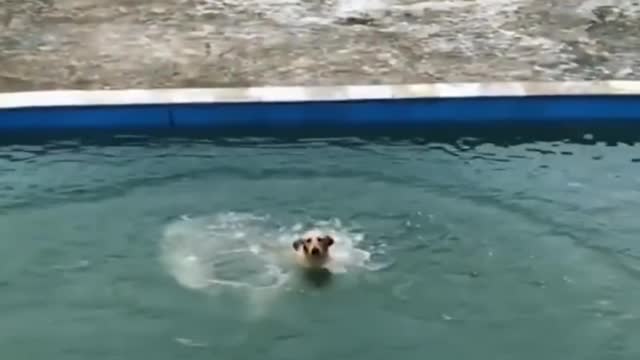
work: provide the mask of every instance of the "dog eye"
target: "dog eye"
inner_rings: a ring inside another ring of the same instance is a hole
[[[309,238],[304,241],[307,243],[311,243],[311,239]]]

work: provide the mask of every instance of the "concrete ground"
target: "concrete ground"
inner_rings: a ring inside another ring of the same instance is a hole
[[[638,79],[640,72],[640,3],[636,0],[437,0],[419,2],[414,0],[157,0],[0,0],[0,91],[65,88],[194,87],[307,84],[312,85],[453,81]]]

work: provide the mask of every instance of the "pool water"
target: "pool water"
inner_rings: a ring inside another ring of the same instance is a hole
[[[637,359],[640,354],[640,293],[639,192],[638,144],[539,142],[504,145],[466,139],[449,142],[335,140],[284,142],[261,140],[130,139],[106,144],[54,141],[41,145],[5,145],[0,148],[0,312],[0,359],[369,359],[581,359]],[[301,231],[318,226],[337,235],[344,266],[323,286],[315,286],[296,275],[295,267],[274,259]]]

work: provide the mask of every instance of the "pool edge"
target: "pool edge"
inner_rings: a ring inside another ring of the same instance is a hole
[[[156,130],[206,129],[221,132],[232,130],[241,134],[243,129],[253,133],[268,132],[270,136],[280,131],[329,128],[350,130],[355,133],[375,128],[414,129],[436,126],[503,126],[541,124],[566,126],[579,123],[640,124],[640,81],[613,80],[609,81],[443,83],[387,85],[305,86],[272,86],[241,88],[195,88],[96,90],[55,90],[0,93],[0,136],[14,131],[27,132],[89,130],[120,132],[142,132]]]

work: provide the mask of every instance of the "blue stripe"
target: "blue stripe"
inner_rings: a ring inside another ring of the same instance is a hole
[[[55,107],[12,109],[0,110],[0,132],[31,132],[85,130],[118,131],[166,129],[170,124],[169,113],[166,106],[101,106]]]
[[[405,128],[429,128],[435,126],[534,126],[539,125],[552,126],[593,125],[629,125],[633,123],[640,125],[640,96],[555,96],[447,98],[347,101],[271,103],[265,102],[194,104],[62,107],[11,109],[0,110],[0,133],[5,134],[15,131],[30,132],[94,130],[118,132],[166,130],[214,130],[219,133],[229,129],[235,132],[278,131],[332,128],[353,131],[383,128],[401,130]]]

